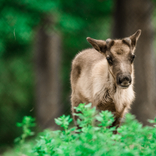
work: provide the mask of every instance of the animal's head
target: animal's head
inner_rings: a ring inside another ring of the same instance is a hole
[[[112,39],[107,39],[106,41],[102,40],[96,40],[89,37],[87,37],[88,42],[99,52],[103,54],[106,58],[108,63],[109,71],[114,78],[116,84],[122,88],[128,88],[132,81],[133,64],[135,57],[134,53],[137,43],[138,40],[141,34],[141,30],[139,30],[134,33],[134,34],[129,37],[128,37],[121,39],[114,40]]]

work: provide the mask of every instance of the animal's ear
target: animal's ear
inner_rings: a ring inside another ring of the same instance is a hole
[[[105,53],[106,51],[106,42],[103,40],[98,40],[88,37],[87,36],[87,40],[97,51]]]
[[[137,42],[141,34],[141,30],[139,30],[141,29],[137,30],[134,34],[129,37],[131,40],[131,44],[133,50],[137,44]]]

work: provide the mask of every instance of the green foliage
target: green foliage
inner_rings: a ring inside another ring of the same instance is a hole
[[[76,114],[80,117],[79,123],[82,128],[79,132],[76,129],[76,127],[69,128],[69,123],[73,120],[68,116],[64,115],[54,121],[60,126],[63,127],[63,131],[59,130],[53,131],[47,130],[40,134],[35,146],[28,146],[33,150],[28,152],[27,155],[50,156],[52,155],[57,156],[84,156],[88,155],[99,156],[126,156],[156,156],[156,125],[153,127],[148,126],[144,127],[136,120],[133,115],[129,114],[126,115],[125,122],[118,130],[118,134],[114,135],[113,132],[114,128],[108,128],[114,120],[113,116],[110,112],[106,111],[102,111],[100,114],[96,112],[95,108],[90,108],[91,104],[87,105],[81,104],[76,108],[79,113],[80,110],[84,114],[78,113]],[[150,120],[150,122],[156,124],[156,117],[154,120]],[[9,156],[6,153],[5,156]],[[14,155],[14,153],[11,154]]]
[[[15,141],[16,142],[20,142],[20,144],[24,143],[26,138],[30,136],[33,136],[34,135],[34,131],[33,133],[30,128],[35,126],[37,124],[34,123],[35,119],[30,116],[25,116],[23,119],[22,123],[17,123],[17,127],[22,127],[23,131],[23,135],[22,133],[21,137],[16,138]]]
[[[18,127],[22,127],[22,135],[14,140],[14,141],[16,144],[15,148],[14,148],[12,152],[12,150],[8,148],[7,152],[2,155],[7,156],[16,156],[27,155],[31,155],[32,153],[32,147],[34,146],[35,142],[35,140],[30,140],[30,136],[33,136],[34,134],[35,133],[31,131],[32,127],[36,126],[35,119],[30,116],[25,116],[22,121],[21,123],[17,123],[16,126]],[[29,142],[28,140],[29,137]]]
[[[33,34],[33,30],[34,26],[37,26],[45,14],[53,10],[55,11],[58,7],[59,3],[59,1],[49,0],[44,1],[42,0],[39,1],[35,0],[22,0],[20,1],[16,0],[12,1],[8,0],[1,0],[0,10],[0,14],[2,18],[0,21],[0,30],[1,34],[0,41],[1,44],[0,49],[0,56],[5,55],[5,56],[9,53],[13,53],[17,55],[17,51],[20,53],[27,50],[28,49],[24,46],[28,46],[32,40]]]
[[[156,127],[147,127],[149,126],[144,127],[136,120],[134,118],[131,114],[127,114],[125,121],[125,124],[121,126],[118,130],[119,134],[115,135],[113,133],[114,128],[106,128],[111,125],[114,120],[113,116],[110,112],[106,111],[99,113],[96,112],[95,108],[90,109],[91,104],[87,105],[81,104],[76,108],[78,112],[79,111],[83,112],[83,114],[80,113],[76,114],[80,117],[79,123],[82,128],[80,133],[74,133],[75,128],[67,129],[68,125],[66,121],[71,121],[68,115],[67,117],[64,116],[54,121],[63,121],[61,122],[55,122],[59,125],[65,128],[69,132],[64,134],[64,131],[55,131],[49,132],[49,134],[42,137],[38,142],[35,148],[37,154],[40,155],[65,155],[63,156],[70,155],[93,155],[100,156],[104,155],[111,156],[113,155],[118,156],[133,155],[137,156],[144,155],[144,156],[149,155],[156,155],[156,137],[155,130],[156,132]],[[156,123],[156,119],[154,120],[150,120],[151,123]]]
[[[61,118],[55,119],[55,123],[61,127],[63,127],[65,130],[68,129],[69,124],[72,120],[68,114],[68,116],[62,115],[64,116],[59,117]]]

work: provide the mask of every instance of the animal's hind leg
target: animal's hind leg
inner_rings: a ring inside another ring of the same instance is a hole
[[[77,114],[82,112],[77,112],[75,108],[73,107],[77,107],[80,103],[82,103],[79,99],[75,98],[72,98],[71,101],[72,105],[72,109],[70,110],[72,110],[72,114],[75,126],[77,126],[78,129],[80,129],[79,125],[78,125],[77,121],[79,117],[75,115],[74,114],[74,113],[78,113]]]
[[[77,114],[82,112],[76,112],[76,109],[73,108],[72,111],[73,113],[73,117],[74,123],[77,128],[77,129],[81,129],[81,128],[77,122],[77,120],[80,118],[78,116],[74,115],[75,112]]]

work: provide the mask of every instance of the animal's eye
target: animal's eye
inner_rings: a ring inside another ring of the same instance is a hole
[[[109,56],[106,57],[106,58],[109,64],[112,65],[113,63],[113,61],[111,57]]]
[[[134,55],[133,54],[131,58],[131,62],[132,64],[136,56]]]

